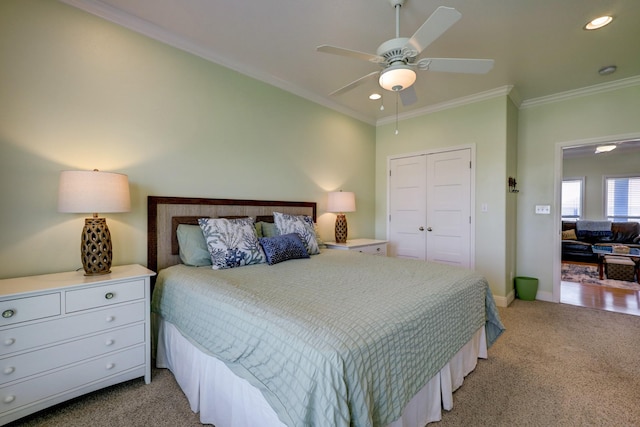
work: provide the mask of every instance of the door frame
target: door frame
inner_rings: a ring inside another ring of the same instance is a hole
[[[471,217],[469,246],[470,244],[470,270],[475,268],[475,259],[476,211],[476,162],[476,143],[466,144],[448,147],[442,147],[413,152],[397,154],[387,156],[386,169],[386,214],[385,219],[386,239],[389,239],[390,192],[389,173],[391,165],[390,164],[391,160],[417,156],[464,150],[469,149],[470,153],[471,168],[470,175],[470,209]]]
[[[561,192],[563,176],[563,149],[574,146],[584,146],[618,142],[623,140],[636,139],[640,138],[640,133],[631,133],[627,134],[612,135],[582,139],[567,141],[557,142],[555,147],[554,164],[554,181],[555,179],[554,192],[555,210],[553,231],[554,235],[553,269],[552,274],[553,280],[552,301],[556,303],[560,303],[561,291],[561,245],[562,241],[561,198]]]

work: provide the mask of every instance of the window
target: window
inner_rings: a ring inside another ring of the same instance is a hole
[[[640,177],[636,176],[629,176],[625,177],[605,177],[605,201],[606,210],[605,214],[608,220],[615,221],[640,221]]]
[[[583,200],[584,178],[570,178],[572,179],[567,179],[562,182],[561,216],[563,221],[576,221],[581,218],[583,211]]]

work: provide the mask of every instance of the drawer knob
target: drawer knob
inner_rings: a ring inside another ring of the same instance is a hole
[[[8,395],[4,397],[3,401],[7,404],[11,403],[15,400],[15,396],[13,395]]]
[[[2,317],[5,318],[10,318],[14,316],[15,312],[16,311],[12,309],[8,309],[2,312]]]
[[[106,369],[109,370],[113,369],[115,367],[115,363],[109,363],[106,365]]]
[[[378,252],[382,249],[378,247],[377,249],[376,247],[376,251],[378,251]]]
[[[109,292],[105,294],[105,299],[109,300],[113,298],[114,298],[115,294],[111,292]]]
[[[3,371],[5,375],[9,375],[15,372],[15,367],[11,366],[7,367],[3,370]]]
[[[115,319],[115,317],[113,316],[109,316],[105,318],[106,322],[113,322]]]
[[[110,339],[106,341],[105,344],[107,346],[111,346],[116,342],[112,339]]]
[[[4,343],[5,346],[9,346],[15,343],[15,338],[9,338],[5,340]]]

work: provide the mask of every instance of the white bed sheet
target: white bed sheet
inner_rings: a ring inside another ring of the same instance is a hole
[[[156,362],[157,367],[170,369],[186,396],[193,411],[200,414],[200,421],[204,424],[213,424],[217,427],[242,427],[259,425],[265,427],[280,427],[284,426],[258,389],[249,384],[249,382],[235,375],[224,363],[200,350],[183,336],[176,327],[160,318],[156,318],[158,331]],[[478,358],[487,358],[487,349],[484,325],[474,335],[471,339],[414,397],[406,406],[400,418],[387,427],[424,427],[427,423],[441,420],[442,409],[449,410],[453,409],[453,392],[462,385],[464,378],[475,368]]]

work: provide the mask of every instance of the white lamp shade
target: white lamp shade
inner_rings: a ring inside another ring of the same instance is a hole
[[[355,200],[355,196],[353,192],[344,192],[340,191],[338,192],[332,192],[328,193],[327,211],[337,213],[352,212],[356,212]]]
[[[115,173],[96,171],[62,171],[60,175],[58,203],[58,211],[72,213],[101,213],[126,212],[130,211],[130,195],[127,175]]]

